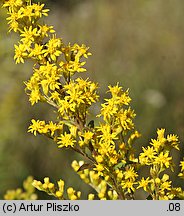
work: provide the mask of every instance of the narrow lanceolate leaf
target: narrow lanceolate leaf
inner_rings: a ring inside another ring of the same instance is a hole
[[[89,164],[84,164],[76,171],[78,172],[82,171],[86,169],[90,169],[95,167],[94,164],[91,164],[87,163]]]

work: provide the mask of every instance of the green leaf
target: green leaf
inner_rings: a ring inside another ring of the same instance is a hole
[[[82,171],[86,169],[94,168],[95,166],[92,164],[84,164],[76,171],[78,172]]]
[[[120,169],[125,166],[125,163],[121,162],[116,165],[114,167],[115,171],[117,169]]]

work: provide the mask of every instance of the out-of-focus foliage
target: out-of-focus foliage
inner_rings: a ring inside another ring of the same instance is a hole
[[[166,127],[168,132],[173,132],[178,134],[182,141],[184,138],[183,132],[184,124],[184,89],[183,82],[184,78],[183,43],[184,34],[183,15],[184,4],[182,0],[175,1],[175,4],[171,1],[157,0],[152,1],[150,0],[131,1],[121,0],[112,1],[108,0],[95,1],[81,1],[81,4],[75,5],[75,8],[69,12],[61,8],[53,6],[51,24],[54,24],[56,29],[69,41],[85,43],[91,47],[93,55],[88,66],[89,71],[92,71],[92,77],[105,87],[108,84],[113,84],[118,80],[125,88],[129,86],[131,96],[133,99],[133,106],[137,113],[136,124],[142,133],[147,138],[141,140],[141,145],[147,145],[148,141],[148,137],[154,137],[153,132],[157,128]],[[26,133],[27,127],[31,118],[34,117],[49,119],[48,113],[45,107],[40,107],[30,108],[25,95],[23,92],[24,86],[19,84],[29,77],[27,65],[25,70],[22,66],[15,66],[13,62],[13,40],[12,36],[6,34],[6,26],[4,29],[5,17],[1,9],[0,42],[0,58],[1,72],[0,86],[1,94],[0,115],[1,119],[0,136],[0,198],[6,189],[14,187],[16,185],[20,185],[25,176],[30,174],[36,177],[41,175],[46,176],[52,176],[58,179],[61,175],[67,178],[68,172],[62,167],[69,166],[64,157],[67,154],[59,152],[55,146],[50,144],[47,139],[39,138],[34,138]],[[96,114],[98,107],[93,111]],[[41,151],[44,146],[45,152]]]
[[[79,4],[84,2],[85,1],[90,1],[88,0],[46,0],[48,1],[44,0],[49,3],[47,4],[51,6],[54,5],[58,6],[66,10],[70,11],[75,9],[75,7],[79,5]]]

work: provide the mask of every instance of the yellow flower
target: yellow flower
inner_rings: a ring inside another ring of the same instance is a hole
[[[115,97],[118,95],[120,95],[122,91],[122,87],[117,86],[120,84],[118,82],[116,86],[108,86],[109,90],[110,93],[111,91],[112,96]]]
[[[62,40],[60,38],[56,38],[55,34],[45,45],[46,49],[44,49],[44,57],[46,57],[50,60],[48,61],[56,61],[56,59],[59,55],[60,57],[61,51],[60,49],[62,45]]]
[[[83,135],[84,139],[85,140],[87,141],[91,140],[94,134],[93,132],[89,131],[85,131]]]
[[[40,4],[42,5],[38,4],[40,3],[36,4],[35,3],[31,4],[27,3],[27,5],[23,7],[20,7],[19,11],[18,12],[19,17],[22,18],[27,18],[30,20],[28,21],[33,21],[33,18],[40,18],[43,16],[41,15],[48,16],[48,13],[49,9],[43,9],[44,5],[45,4]]]
[[[59,102],[60,98],[60,94],[58,92],[54,91],[55,92],[51,92],[51,95],[49,99],[52,100],[57,101],[55,102]]]
[[[182,161],[180,161],[181,171],[184,171],[184,160]]]
[[[33,76],[37,77],[36,78],[37,83],[42,86],[43,92],[46,96],[50,90],[54,91],[55,89],[59,89],[61,84],[59,81],[61,74],[59,70],[55,64],[51,64],[47,61],[46,65],[42,65],[38,68],[33,70],[35,71],[34,72]],[[35,87],[35,84],[32,86]],[[29,90],[31,90],[30,88]]]
[[[96,166],[95,164],[96,168],[93,168],[97,171],[98,171],[99,174],[101,174],[104,169],[104,166],[101,164],[96,164]]]
[[[158,152],[162,149],[160,148],[164,148],[166,144],[167,139],[164,137],[165,129],[158,129],[157,131],[158,137],[157,135],[157,140],[153,139],[151,139],[151,143],[150,143],[154,148],[156,152]]]
[[[123,88],[118,86],[119,84],[118,82],[116,86],[108,86],[109,90],[110,93],[111,91],[112,97],[115,101],[116,100],[117,105],[119,102],[119,105],[129,105],[129,104],[131,100],[131,98],[127,95],[129,94],[128,90],[124,92],[122,89]]]
[[[102,133],[102,134],[98,136],[101,137],[101,141],[99,142],[104,143],[105,143],[106,146],[109,146],[111,144],[115,144],[115,142],[114,141],[118,139],[117,134],[113,132],[112,133],[111,126],[107,124],[102,124],[98,127],[98,131]]]
[[[67,112],[69,114],[73,113],[75,115],[78,111],[80,114],[82,119],[87,113],[87,109],[91,104],[91,103],[96,101],[98,98],[98,96],[94,90],[96,89],[94,89],[90,90],[90,86],[92,83],[92,82],[85,80],[81,80],[83,79],[79,78],[74,81],[72,80],[71,79],[70,83],[64,85],[62,90],[66,92],[66,97],[65,95],[64,100],[62,100],[58,103],[62,104],[62,106],[60,110],[60,112],[65,110],[65,112]],[[63,105],[64,103],[64,107]]]
[[[29,56],[30,57],[39,58],[37,59],[42,60],[43,56],[42,57],[43,53],[43,46],[38,44],[35,44],[33,49],[30,51]]]
[[[53,26],[49,26],[45,24],[43,25],[39,25],[39,23],[37,28],[38,30],[37,31],[40,37],[45,38],[43,37],[48,37],[48,33],[55,33],[55,29],[54,31]]]
[[[57,183],[58,183],[59,191],[63,196],[64,189],[64,185],[65,185],[63,180],[60,179]]]
[[[66,131],[64,135],[62,133],[58,138],[58,140],[61,140],[57,142],[59,148],[72,146],[73,147],[76,142],[76,140],[74,140],[71,134],[67,134]]]
[[[132,130],[134,128],[134,124],[132,120],[136,115],[133,110],[131,110],[130,106],[129,108],[123,111],[122,109],[122,111],[118,113],[117,117],[119,118],[120,122],[120,123],[122,127],[125,131],[128,130]]]
[[[42,9],[44,8],[44,4],[36,3],[38,4],[32,4],[32,11],[34,11],[34,17],[42,17],[42,15],[47,16],[48,16],[49,9]]]
[[[18,16],[20,19],[24,18],[28,18],[29,20],[30,22],[33,16],[33,12],[32,8],[33,10],[32,5],[26,5],[25,7],[21,7],[18,11]]]
[[[108,101],[108,102],[101,105],[102,106],[101,113],[99,116],[103,116],[103,117],[105,121],[109,121],[112,116],[116,114],[117,114],[118,110],[117,104],[116,106],[113,98],[111,99],[106,100]]]
[[[178,136],[177,136],[173,134],[169,134],[171,135],[167,135],[167,140],[172,147],[178,150],[179,150],[179,145],[178,147],[179,141]]]
[[[108,164],[112,164],[109,166],[114,165],[116,165],[118,160],[118,156],[116,152],[115,150],[113,155],[113,152],[112,155],[110,151],[108,155],[109,155],[109,161],[110,163]]]
[[[26,46],[25,44],[20,44],[17,46],[18,45],[14,45],[15,49],[14,61],[15,60],[16,60],[16,64],[20,63],[24,63],[24,58],[26,58],[28,56]]]
[[[60,198],[64,195],[59,191],[56,191],[55,196],[56,194],[56,197]]]
[[[150,182],[150,181],[149,177],[145,179],[146,178],[141,177],[143,178],[138,182],[139,184],[137,188],[138,189],[139,188],[143,188],[146,192],[148,187],[148,186]]]
[[[80,197],[81,193],[80,191],[76,192],[72,187],[69,187],[67,190],[68,198],[71,200],[76,200]]]
[[[122,184],[122,188],[127,190],[129,194],[130,193],[132,193],[130,192],[135,191],[134,184],[135,186],[135,182],[128,180],[124,181],[122,181],[121,186]]]
[[[156,152],[159,152],[161,147],[163,147],[162,143],[158,140],[152,139],[151,138],[151,143],[150,143],[154,148]]]
[[[158,164],[162,167],[165,166],[166,168],[170,168],[169,167],[171,164],[172,157],[169,157],[169,152],[163,153],[162,151],[157,157],[156,155],[154,162],[152,163],[157,164]]]
[[[64,86],[65,90],[66,88],[66,93],[69,95],[64,98],[70,103],[76,103],[76,106],[79,106],[79,104],[84,103],[83,97],[81,97],[82,95],[82,91],[78,89],[78,85],[77,87],[76,85],[73,81],[73,84],[72,82],[69,84]]]
[[[165,129],[161,128],[163,129],[158,129],[157,132],[158,136],[158,140],[162,141],[163,138],[163,141],[165,141],[164,132],[165,134]]]
[[[101,155],[98,155],[96,158],[97,163],[102,163],[104,159],[103,158]]]
[[[9,17],[6,19],[9,20],[8,23],[10,27],[9,32],[12,30],[15,32],[17,32],[19,30],[18,26],[19,28],[18,15],[18,14],[14,12],[15,13],[8,13]]]
[[[67,62],[72,61],[74,61],[79,62],[79,61],[83,55],[86,58],[88,58],[89,54],[90,55],[92,54],[88,52],[89,47],[86,47],[83,43],[82,46],[77,45],[79,44],[75,44],[72,46],[71,47],[70,42],[68,45],[62,48],[62,52],[65,54],[65,58]]]
[[[6,0],[3,5],[3,7],[8,7],[9,9],[9,11],[13,12],[13,9],[17,7],[21,7],[23,4],[23,0]]]
[[[58,110],[61,115],[61,116],[65,116],[67,111],[68,111],[69,108],[70,110],[70,103],[69,105],[68,101],[64,100],[59,100],[59,110]]]
[[[33,105],[38,102],[41,98],[41,95],[39,89],[35,89],[33,90],[32,90],[29,96],[29,100],[31,103],[31,105]]]
[[[156,153],[153,147],[148,146],[148,148],[142,147],[143,151],[143,153],[140,153],[139,160],[141,164],[145,164],[148,165],[152,164],[153,160],[154,161]]]
[[[132,120],[135,116],[135,115],[134,111],[130,109],[130,106],[128,109],[124,109],[123,106],[128,106],[131,99],[128,95],[128,90],[125,92],[123,91],[121,87],[118,86],[118,84],[115,86],[109,86],[109,91],[111,92],[112,96],[113,97],[109,99],[105,99],[106,102],[100,106],[102,106],[101,112],[97,117],[103,116],[104,120],[104,121],[108,122],[108,123],[116,120],[123,130],[130,130],[134,128],[134,125]]]
[[[74,44],[71,50],[73,52],[75,59],[75,61],[79,62],[80,59],[83,55],[85,58],[89,58],[87,57],[91,55],[91,54],[92,53],[88,52],[89,47],[86,47],[86,45],[82,44],[82,46],[77,45],[79,44]]]
[[[79,132],[79,136],[82,137],[80,141],[79,140],[79,145],[82,146],[83,146],[89,143],[89,141],[91,141],[94,134],[94,133],[90,131],[86,131],[83,133]]]
[[[57,124],[52,122],[51,120],[49,123],[49,124],[46,125],[46,126],[50,132],[51,134],[51,136],[53,136],[55,132],[58,128],[58,125]],[[62,125],[59,125],[59,127],[62,127]]]
[[[164,174],[162,178],[163,183],[164,182],[168,180],[169,180],[169,175],[165,174]]]
[[[177,188],[172,187],[170,191],[168,193],[169,200],[173,199],[174,198],[179,197],[183,195],[183,191],[181,187],[175,187]]]
[[[34,41],[36,36],[38,36],[37,29],[38,28],[34,28],[34,30],[32,26],[28,27],[30,28],[24,27],[24,29],[21,34],[20,36],[23,38],[19,41],[22,41],[24,43],[32,42]]]
[[[166,136],[168,137],[166,138],[164,137],[165,129],[158,129],[157,132],[158,135],[157,140],[153,139],[152,138],[151,142],[152,140],[151,145],[153,145],[156,151],[158,152],[163,149],[165,148],[170,149],[174,148],[178,150],[179,150],[178,143],[179,145],[178,136],[170,134]]]
[[[60,64],[59,64],[62,70],[66,75],[67,76],[69,76],[69,73],[72,77],[76,72],[85,72],[86,70],[85,68],[81,68],[84,66],[85,62],[81,62],[83,63],[73,61],[65,62],[61,61]]]
[[[95,195],[90,193],[89,195],[88,193],[88,200],[94,200],[95,196]]]
[[[164,181],[166,182],[162,182],[160,186],[160,190],[163,191],[167,190],[167,191],[171,190],[171,181]]]
[[[37,121],[33,119],[31,120],[32,124],[32,125],[29,126],[28,131],[29,132],[33,133],[36,137],[36,133],[38,132],[39,133],[47,133],[47,129],[48,130],[45,126],[45,121],[43,121],[37,120]]]
[[[77,45],[79,44],[74,44],[72,47],[69,42],[68,46],[64,46],[62,49],[63,54],[64,52],[66,62],[61,60],[60,65],[65,74],[68,76],[69,72],[71,77],[72,76],[77,72],[85,72],[86,70],[86,69],[82,67],[84,66],[86,62],[82,61],[81,58],[83,57],[87,58],[87,57],[92,54],[88,52],[89,47],[88,49],[83,43],[82,46]]]
[[[135,181],[135,180],[138,175],[135,171],[133,167],[129,167],[131,168],[127,168],[124,172],[123,175],[124,173],[124,177],[126,180],[129,179],[133,181]]]

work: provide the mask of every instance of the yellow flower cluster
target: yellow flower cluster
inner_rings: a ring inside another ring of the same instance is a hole
[[[151,147],[149,146],[146,148],[143,147],[143,153],[140,154],[139,160],[141,164],[148,165],[153,165],[159,168],[157,169],[160,171],[161,171],[167,168],[171,168],[172,166],[172,157],[168,155],[170,155],[171,150],[175,148],[175,149],[179,150],[179,148],[178,143],[179,145],[178,137],[175,135],[169,134],[166,139],[164,135],[165,132],[165,129],[158,129],[157,132],[158,136],[157,139],[152,139],[150,145],[151,143]]]
[[[30,176],[23,182],[23,189],[19,188],[14,190],[8,190],[4,196],[4,199],[7,200],[35,200],[37,199],[37,195],[35,193],[35,188],[32,186],[33,178],[34,177]]]
[[[46,178],[45,176],[43,184],[41,181],[34,180],[32,184],[33,184],[34,187],[41,191],[45,191],[48,195],[51,195],[61,200],[67,199],[71,200],[76,200],[80,198],[81,194],[81,192],[79,191],[76,192],[72,187],[67,188],[67,198],[64,195],[64,181],[60,179],[57,183],[57,186],[55,186],[55,184],[49,181],[51,180],[47,177]]]
[[[147,179],[143,178],[139,181],[139,186],[136,188],[142,188],[148,193],[150,197],[149,198],[156,200],[170,200],[174,199],[181,198],[182,192],[182,191],[181,187],[176,187],[178,188],[172,187],[172,181],[169,181],[169,175],[165,174],[163,174],[162,178],[157,177],[155,178],[150,179],[150,177],[146,178]]]
[[[149,166],[149,168],[151,179],[149,177],[145,179],[146,178],[142,178],[139,182],[139,184],[138,188],[140,188],[141,187],[151,195],[153,199],[172,199],[176,196],[178,196],[182,192],[181,188],[173,188],[172,185],[172,181],[169,181],[169,176],[165,174],[162,172],[169,168],[173,171],[174,167],[174,163],[172,159],[171,152],[172,148],[173,149],[179,150],[179,144],[178,137],[175,135],[170,134],[165,137],[164,132],[165,134],[165,129],[158,129],[157,132],[157,139],[152,139],[150,143],[151,146],[141,148],[143,149],[143,151],[139,157],[139,161],[141,165],[145,165]]]
[[[72,168],[73,166],[74,171],[78,172],[78,173],[80,177],[84,182],[88,184],[97,192],[98,196],[99,199],[104,200],[110,199],[112,200],[116,200],[118,199],[118,195],[116,191],[114,190],[108,189],[108,186],[106,181],[101,179],[97,172],[90,170],[86,168],[84,170],[80,170],[80,168],[85,166],[85,165],[84,161],[79,161],[78,163],[75,159],[72,163]],[[95,195],[93,194],[89,194],[88,196],[88,200],[93,200],[95,197]]]
[[[69,84],[71,76],[78,72],[83,72],[87,70],[83,67],[86,61],[81,61],[82,57],[86,58],[92,54],[88,52],[88,48],[83,43],[80,47],[78,44],[70,45],[72,44],[64,45],[64,44],[61,38],[57,38],[53,26],[49,26],[40,22],[41,16],[47,16],[49,10],[44,8],[44,4],[40,4],[32,3],[31,0],[8,0],[4,2],[3,7],[7,8],[9,17],[7,19],[10,27],[10,31],[14,31],[20,34],[20,40],[18,44],[19,45],[15,45],[15,54],[14,58],[17,63],[24,63],[25,59],[31,59],[35,62],[33,70],[33,74],[29,81],[25,83],[27,87],[26,89],[29,95],[29,99],[32,105],[43,99],[47,100],[51,103],[54,98],[60,99],[59,98],[63,99],[62,94],[58,94],[62,92],[62,88],[61,80],[62,78],[66,81],[62,84]]]
[[[132,120],[135,116],[134,111],[131,110],[130,107],[127,109],[123,108],[123,106],[128,106],[131,100],[131,99],[128,94],[128,90],[124,92],[122,89],[122,87],[119,87],[118,84],[115,86],[109,86],[109,91],[111,94],[111,98],[109,99],[105,99],[106,103],[102,104],[101,114],[98,116],[103,116],[104,121],[108,123],[113,123],[117,127],[118,127],[120,133],[123,129],[125,131],[130,130],[134,128],[134,124],[133,124]]]
[[[46,125],[45,121],[36,120],[32,119],[32,121],[31,119],[32,125],[29,127],[28,132],[30,132],[34,134],[36,136],[37,132],[39,134],[43,134],[47,136],[48,137],[55,139],[54,137],[63,130],[63,126],[62,122],[57,123],[59,124],[54,123],[51,121],[47,124]]]
[[[99,96],[98,96],[96,92],[97,86],[96,84],[92,82],[87,80],[83,80],[82,78],[77,78],[75,81],[71,80],[70,83],[64,85],[62,90],[65,95],[62,99],[57,100],[57,102],[59,109],[58,108],[59,113],[63,119],[69,119],[69,118],[74,120],[76,124],[84,124],[80,126],[84,126],[86,118],[86,116],[88,113],[88,109],[91,105],[92,103],[96,102]],[[77,119],[76,117],[77,114]]]
[[[41,101],[50,104],[57,111],[57,120],[48,122],[32,119],[32,123],[27,130],[35,135],[42,134],[52,139],[58,146],[58,148],[69,148],[77,152],[85,158],[87,162],[79,162],[75,161],[71,164],[74,169],[80,176],[82,180],[94,188],[98,195],[89,194],[87,199],[91,200],[96,198],[103,199],[135,199],[134,193],[137,189],[142,188],[146,191],[151,199],[172,199],[179,196],[183,193],[181,189],[173,187],[168,175],[162,172],[169,168],[173,171],[174,165],[171,154],[172,149],[179,150],[179,145],[178,136],[170,134],[165,137],[165,130],[160,128],[157,132],[158,136],[157,139],[152,139],[150,145],[142,148],[143,152],[139,155],[134,152],[134,145],[136,141],[141,135],[135,128],[133,120],[136,115],[130,106],[131,99],[128,90],[123,90],[118,83],[114,86],[108,86],[109,99],[104,99],[96,121],[93,119],[89,119],[89,108],[98,101],[99,97],[97,93],[98,84],[89,80],[89,78],[85,79],[72,75],[87,71],[84,67],[85,63],[84,59],[91,55],[89,48],[85,45],[72,44],[65,45],[62,39],[56,36],[53,26],[49,26],[41,22],[41,18],[48,15],[48,9],[44,9],[44,4],[34,3],[30,0],[5,0],[3,5],[8,11],[8,21],[11,31],[17,32],[21,38],[15,48],[15,54],[14,58],[17,63],[24,63],[26,59],[30,59],[34,62],[33,73],[29,80],[25,82],[26,88],[26,92],[32,105]],[[43,183],[34,179],[33,186],[59,199],[64,199],[64,181],[58,181],[56,186],[46,177]],[[76,191],[70,186],[66,191],[67,199],[79,199],[81,195],[81,191]],[[140,179],[138,170],[145,166],[149,166],[149,177]],[[181,161],[181,172],[179,176],[184,178],[184,161]]]

